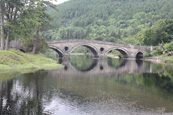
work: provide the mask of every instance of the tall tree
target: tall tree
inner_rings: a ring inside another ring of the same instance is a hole
[[[45,0],[1,0],[0,5],[1,17],[0,15],[1,21],[1,49],[3,49],[4,47],[4,38],[6,35],[5,47],[5,51],[9,49],[9,43],[12,38],[21,37],[22,37],[26,34],[36,31],[35,40],[34,44],[33,53],[35,53],[35,52],[39,38],[39,33],[41,28],[42,29],[45,25],[49,25],[49,22],[52,18],[47,14],[45,12],[47,9],[47,7],[52,7],[52,8],[57,10],[56,6],[50,2]],[[6,30],[5,31],[5,36],[4,33],[4,25]],[[20,35],[18,34],[22,34],[22,36]]]
[[[4,48],[4,0],[1,0],[0,3],[0,18],[1,32],[1,37],[0,35],[1,39],[1,50],[5,49]]]
[[[0,1],[4,1],[0,3],[3,3],[3,7],[2,6],[1,9],[4,8],[0,11],[2,12],[3,11],[2,20],[2,23],[4,19],[4,24],[2,25],[4,25],[6,30],[5,31],[5,35],[3,36],[6,36],[5,45],[5,50],[8,50],[9,48],[9,43],[12,38],[16,38],[16,36],[19,37],[18,33],[22,33],[18,31],[24,31],[21,28],[23,24],[22,19],[21,19],[22,17],[24,21],[24,15],[27,13],[25,12],[31,8],[29,7],[33,7],[34,6],[36,1],[39,1],[37,0],[2,0]],[[3,33],[3,31],[0,32],[2,32],[1,36]],[[1,26],[2,29],[1,30],[4,28]],[[26,28],[29,29],[31,28]]]
[[[59,11],[56,7],[55,5],[48,1],[40,0],[37,1],[37,6],[34,10],[30,11],[32,12],[33,20],[34,20],[33,23],[34,21],[33,25],[35,29],[36,33],[34,41],[34,44],[32,52],[34,54],[36,53],[37,45],[38,45],[39,37],[40,30],[51,26],[51,24],[49,22],[54,19],[44,11],[48,10],[47,9],[47,7],[50,7],[56,10],[57,11]]]
[[[16,26],[17,26],[17,22],[20,18],[20,17],[23,13],[26,8],[25,4],[26,4],[29,2],[26,0],[27,1],[23,0],[6,0],[4,6],[5,11],[4,15],[5,19],[5,24],[7,29],[6,36],[5,46],[5,50],[8,50],[9,48],[10,37],[13,32],[14,31]]]

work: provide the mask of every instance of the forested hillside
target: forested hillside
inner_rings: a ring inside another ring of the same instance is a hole
[[[165,42],[169,42],[173,40],[173,0],[71,0],[63,4],[57,6],[60,11],[60,14],[49,8],[47,12],[55,19],[52,23],[55,27],[54,29],[44,31],[43,34],[48,40],[51,39],[87,39],[107,41],[122,43],[135,44],[141,44],[152,45],[150,44],[146,44],[150,41],[146,41],[145,38],[148,39],[146,35],[150,36],[150,39],[157,39],[158,35],[156,35],[158,31],[156,30],[162,29],[159,31],[164,32],[162,36],[163,38],[167,37],[168,40]],[[161,38],[158,42],[164,42]],[[156,42],[153,40],[154,43]]]

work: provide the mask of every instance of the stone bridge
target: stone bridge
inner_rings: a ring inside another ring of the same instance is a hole
[[[109,42],[100,41],[92,40],[57,40],[55,41],[49,41],[47,42],[49,47],[54,50],[58,53],[60,58],[68,58],[73,51],[78,47],[80,46],[84,46],[91,50],[95,58],[101,57],[105,57],[106,53],[111,52],[109,51],[115,50],[119,51],[123,56],[125,58],[143,58],[143,57],[147,52],[148,49],[152,49],[151,48],[146,46],[130,45],[121,44]]]

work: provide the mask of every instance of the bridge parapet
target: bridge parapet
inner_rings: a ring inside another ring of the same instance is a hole
[[[78,42],[89,43],[94,43],[108,45],[123,46],[121,47],[133,48],[144,49],[151,48],[147,46],[137,45],[122,44],[121,44],[114,42],[101,41],[95,40],[54,40],[52,41],[47,41],[48,44],[65,43],[74,43]]]

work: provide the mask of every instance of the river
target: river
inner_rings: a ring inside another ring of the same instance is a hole
[[[121,60],[108,58],[99,60],[86,57],[82,56],[72,56],[70,61],[62,62],[64,64],[64,68],[57,69],[53,70],[42,70],[35,72],[22,74],[10,79],[0,80],[0,113],[3,115],[50,115],[165,115],[173,115],[173,66],[161,64],[157,64],[150,62],[139,61],[133,60]]]

